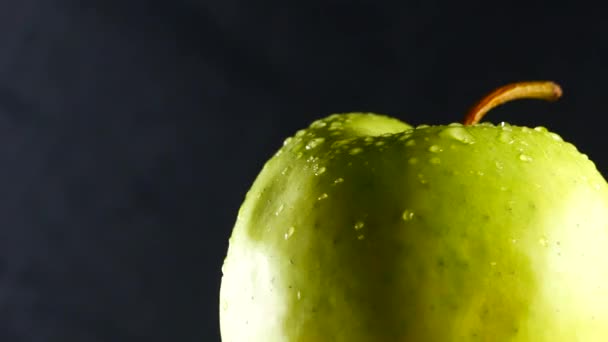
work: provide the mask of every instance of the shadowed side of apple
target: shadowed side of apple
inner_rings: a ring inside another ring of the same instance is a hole
[[[283,147],[267,162],[248,193],[236,220],[224,265],[220,296],[220,321],[223,341],[305,342],[310,341],[608,341],[608,195],[608,185],[589,158],[559,136],[541,127],[533,128],[479,122],[492,107],[520,98],[558,99],[562,90],[553,82],[522,82],[501,87],[481,100],[466,116],[463,124],[412,127],[391,117],[367,113],[335,114],[315,122],[286,140]]]

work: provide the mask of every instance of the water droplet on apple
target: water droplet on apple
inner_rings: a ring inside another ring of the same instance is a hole
[[[431,126],[427,124],[421,124],[417,126],[416,125],[415,129],[423,129],[428,128]]]
[[[305,133],[306,135],[306,131],[302,129],[303,130],[298,130],[295,135],[295,137],[300,137],[304,135]]]
[[[464,126],[449,126],[439,132],[439,136],[445,138],[459,141],[459,142],[467,144],[473,144],[475,141],[474,137],[472,136]]]
[[[540,242],[541,246],[546,247],[548,246],[548,242],[546,237],[543,237],[539,239],[539,244]]]
[[[320,167],[317,166],[317,168],[313,168],[314,172],[315,175],[318,176],[326,172],[327,169],[324,166]]]
[[[297,299],[300,300],[301,298],[301,291],[297,291]]]
[[[277,209],[275,212],[275,216],[279,216],[284,209],[284,204],[281,204]]]
[[[463,124],[458,122],[455,122],[451,123],[447,126],[452,127],[462,127],[463,125]]]
[[[310,127],[313,128],[317,129],[325,127],[328,124],[325,121],[321,120],[317,120],[313,122]]]
[[[288,173],[289,169],[289,167],[285,167],[281,172],[282,175],[286,175]]]
[[[529,162],[533,160],[533,158],[527,155],[522,153],[522,154],[519,155],[519,159],[522,161],[527,162]]]
[[[295,227],[294,226],[290,226],[292,227],[289,227],[287,231],[284,235],[284,239],[287,240],[293,235],[295,231]]]
[[[415,157],[411,157],[410,159],[409,157],[408,163],[414,165],[412,164],[416,164],[418,161],[419,160]]]
[[[409,221],[413,219],[414,217],[414,212],[410,210],[406,209],[402,214],[402,219],[405,221]]]
[[[357,239],[360,240],[364,240],[365,238],[366,237],[362,234],[361,234],[357,236]]]
[[[307,160],[308,163],[317,163],[319,161],[319,157],[317,156],[310,156]],[[317,164],[314,165],[317,165],[316,167],[318,168],[318,166]]]
[[[360,230],[364,228],[365,224],[363,221],[357,221],[354,226],[355,231],[356,230]]]
[[[429,151],[433,153],[435,153],[442,152],[443,150],[440,146],[436,145],[432,145],[429,147]]]
[[[317,199],[317,200],[321,201],[319,200],[323,200],[327,198],[328,198],[328,194],[326,193],[324,193],[320,195]]]
[[[491,263],[490,261],[490,265],[493,267],[494,267],[498,264],[497,263],[496,261],[492,261]]]
[[[398,140],[400,141],[404,141],[410,138],[412,134],[412,131],[411,130],[403,132],[401,136],[400,136]]]
[[[502,170],[504,166],[503,166],[502,162],[498,161],[495,161],[495,165],[497,169]]]
[[[563,140],[561,136],[556,133],[550,132],[549,134],[551,138],[555,140],[556,141],[562,142]]]
[[[416,145],[416,141],[413,139],[409,140],[404,144],[409,147],[414,146]]]
[[[422,174],[418,174],[417,176],[418,178],[420,183],[423,184],[427,184],[428,182],[424,177],[424,175]]]
[[[544,133],[548,132],[548,129],[542,126],[538,126],[534,128],[535,131]]]
[[[434,157],[429,160],[430,163],[436,165],[441,163],[441,162],[440,158],[436,157]]]
[[[386,143],[383,141],[379,141],[375,143],[375,146],[379,146],[378,147],[383,145]]]
[[[360,153],[364,150],[362,148],[356,147],[354,148],[352,148],[349,153],[352,155],[355,155]]]
[[[334,184],[338,184],[344,182],[344,179],[340,177],[340,178],[335,179],[333,183]]]
[[[315,138],[309,141],[307,145],[305,147],[306,150],[310,150],[315,148],[321,144],[325,141],[325,139],[321,137],[317,138]]]

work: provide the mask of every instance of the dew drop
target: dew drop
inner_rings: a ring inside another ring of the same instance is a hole
[[[525,162],[529,162],[533,160],[533,158],[525,154],[520,154],[519,157],[520,160]]]
[[[548,246],[548,242],[546,238],[547,237],[541,237],[543,238],[539,239],[539,244],[540,242],[541,246],[546,247]]]
[[[375,146],[382,146],[386,143],[383,141],[379,141],[375,143]]]
[[[427,124],[421,124],[415,127],[417,129],[423,129],[428,128],[431,126]]]
[[[563,141],[562,137],[556,133],[550,132],[549,134],[552,139],[556,141],[561,142]]]
[[[312,123],[310,127],[313,128],[317,129],[325,127],[328,124],[325,121],[321,120],[317,120]]]
[[[305,147],[306,150],[310,150],[315,148],[320,145],[325,141],[325,139],[321,137],[317,138],[315,138],[309,141],[307,145]]]
[[[279,216],[284,209],[284,204],[281,204],[277,209],[275,212],[275,216]]]
[[[295,137],[300,137],[304,135],[305,133],[306,135],[306,131],[304,130],[298,130],[295,135]]]
[[[409,140],[404,144],[409,147],[414,146],[416,145],[416,141],[413,139]]]
[[[357,221],[354,226],[355,231],[356,230],[360,230],[364,228],[365,224],[363,221]]]
[[[324,193],[320,195],[317,199],[317,200],[321,201],[319,200],[323,200],[327,198],[328,198],[328,194],[326,193]]]
[[[408,163],[412,165],[416,164],[418,161],[419,160],[415,157],[411,157],[410,159],[409,157]]]
[[[542,132],[544,133],[548,132],[548,129],[542,126],[538,126],[533,129],[538,132]]]
[[[345,181],[344,180],[344,179],[340,177],[340,178],[335,179],[333,183],[334,184],[339,184]]]
[[[406,209],[402,214],[402,219],[405,221],[409,221],[413,219],[414,217],[414,212],[410,210]]]
[[[301,298],[301,291],[297,291],[297,299],[300,300]]]
[[[285,139],[283,143],[283,146],[285,146],[289,144],[293,141],[293,138],[291,137],[289,137]]]
[[[361,234],[357,236],[357,239],[360,240],[364,240],[365,238],[366,237],[362,234]]]
[[[424,177],[424,175],[422,174],[418,174],[417,176],[418,178],[420,183],[423,184],[427,184],[428,182]]]
[[[433,153],[435,153],[442,152],[443,150],[440,146],[436,145],[432,145],[429,147],[429,151]]]
[[[287,240],[293,235],[295,231],[295,227],[291,226],[292,227],[289,227],[287,231],[284,235],[284,239]]]
[[[499,161],[495,161],[495,165],[497,169],[502,170],[504,167],[502,163],[502,162]]]
[[[349,153],[352,155],[355,155],[360,153],[364,150],[362,148],[356,147],[354,148],[352,148]]]
[[[323,167],[314,168],[314,173],[317,177],[318,176],[326,172],[326,167],[322,166]]]
[[[429,161],[431,164],[435,164],[436,165],[441,163],[441,159],[437,157],[434,157],[429,160]]]
[[[490,265],[493,267],[495,267],[497,264],[497,262],[493,261],[489,263],[491,264]]]
[[[289,170],[289,167],[285,167],[281,172],[282,175],[286,175]]]
[[[462,126],[449,126],[439,132],[439,136],[449,139],[456,140],[462,143],[467,144],[473,144],[475,141],[474,137],[470,134],[466,128]]]
[[[410,138],[412,134],[411,131],[408,131],[404,133],[399,138],[398,140],[400,141],[404,141]]]
[[[309,156],[306,161],[309,163],[314,163],[318,161],[318,157],[313,156]],[[318,165],[315,165],[315,167],[318,167]]]

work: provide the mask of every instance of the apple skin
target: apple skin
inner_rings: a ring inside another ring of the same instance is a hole
[[[412,127],[397,120],[372,113],[335,114],[318,121],[287,140],[282,148],[267,162],[246,197],[235,224],[224,265],[220,294],[220,318],[223,342],[388,341],[608,341],[608,185],[593,163],[571,144],[545,129],[485,124]]]

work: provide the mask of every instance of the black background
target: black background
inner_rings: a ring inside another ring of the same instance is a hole
[[[511,2],[466,4],[459,1],[238,1],[2,0],[0,10],[0,341],[219,341],[218,298],[222,262],[237,209],[261,166],[290,133],[331,112],[370,111],[386,113],[413,124],[441,124],[460,120],[469,106],[490,90],[508,82],[532,79],[552,79],[562,84],[565,94],[560,102],[522,101],[493,110],[486,120],[532,126],[543,125],[565,137],[590,156],[604,175],[608,173],[603,124],[608,86],[608,26],[602,8],[551,3],[519,5]]]

